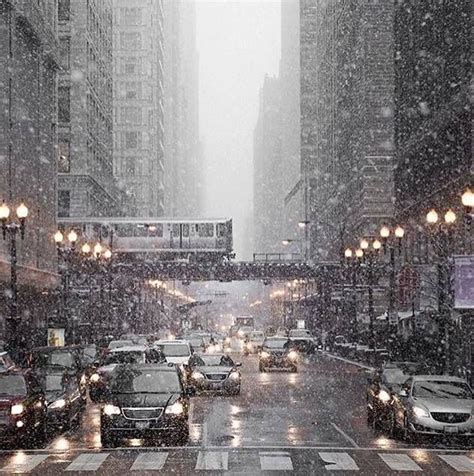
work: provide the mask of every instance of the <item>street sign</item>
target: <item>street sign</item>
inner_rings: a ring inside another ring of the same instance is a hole
[[[457,309],[474,309],[474,255],[468,256],[458,256],[454,257],[454,307]]]

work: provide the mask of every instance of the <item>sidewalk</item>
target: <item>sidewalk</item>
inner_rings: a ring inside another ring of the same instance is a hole
[[[325,351],[319,351],[322,355],[337,360],[350,364],[354,365],[361,368],[372,371],[376,370],[375,369],[375,368],[365,364],[353,360],[338,356],[338,355]]]

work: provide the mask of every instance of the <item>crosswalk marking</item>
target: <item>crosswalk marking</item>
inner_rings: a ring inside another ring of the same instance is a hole
[[[259,452],[261,470],[288,470],[293,471],[293,466],[292,461],[289,454],[285,452]]]
[[[148,452],[138,456],[135,460],[130,470],[134,471],[137,470],[161,470],[165,463],[169,453],[163,452]]]
[[[23,473],[31,471],[37,466],[41,463],[48,458],[48,455],[27,455],[24,453],[20,452],[12,456],[8,464],[1,469],[2,472],[13,473]]]
[[[405,454],[379,453],[380,458],[393,470],[400,471],[422,471],[422,468],[415,463],[410,457]]]
[[[444,461],[458,472],[474,472],[474,460],[464,455],[437,455]]]
[[[228,453],[219,451],[200,451],[198,455],[197,461],[195,469],[198,470],[228,470]]]
[[[326,452],[320,452],[319,455],[324,462],[329,464],[324,465],[326,470],[359,470],[358,466],[352,457],[348,453]]]
[[[94,471],[98,470],[101,465],[106,459],[109,455],[109,453],[84,453],[76,457],[64,471]]]

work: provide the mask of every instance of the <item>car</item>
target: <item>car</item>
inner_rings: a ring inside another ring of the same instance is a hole
[[[248,339],[248,338],[253,330],[254,330],[251,326],[247,326],[244,325],[240,326],[237,332],[237,336],[241,339],[244,340]]]
[[[309,330],[305,329],[290,329],[288,336],[294,349],[301,353],[309,354],[313,354],[316,350],[316,343],[314,338],[311,334]]]
[[[80,387],[77,381],[72,375],[53,369],[48,369],[43,373],[37,376],[46,398],[46,423],[48,431],[61,430],[67,430],[75,425],[79,425],[81,416],[85,408],[85,402],[82,397]]]
[[[252,331],[244,344],[243,352],[245,355],[257,353],[259,349],[263,344],[265,337],[263,331]]]
[[[31,369],[15,369],[0,373],[0,442],[24,445],[40,445],[45,441],[46,414],[45,395],[37,377]]]
[[[297,372],[298,353],[292,349],[290,340],[285,337],[266,337],[263,343],[262,348],[259,354],[259,371],[264,372],[270,368],[286,368],[293,372]]]
[[[228,355],[220,353],[208,354],[199,354],[195,353],[190,359],[189,364],[189,369],[190,373],[188,381],[193,386],[199,391],[209,391],[228,394],[229,395],[239,395],[241,387],[241,376],[238,369],[242,365],[239,363],[235,363]]]
[[[472,389],[464,379],[452,376],[442,375],[416,375],[408,378],[394,399],[393,404],[393,413],[391,433],[395,435],[401,433],[406,440],[411,440],[417,435],[440,435],[462,437],[474,437],[474,420],[471,416],[474,402]]]
[[[109,342],[108,347],[109,351],[115,349],[123,347],[129,347],[134,345],[134,344],[133,340],[129,339],[123,340],[113,340]]]
[[[187,365],[190,357],[192,353],[191,348],[188,342],[184,340],[159,340],[154,343],[154,347],[157,348],[165,355],[167,362],[178,364]]]
[[[92,401],[98,401],[101,395],[105,390],[108,384],[109,376],[118,365],[125,364],[165,363],[166,359],[159,349],[149,348],[142,345],[130,345],[132,346],[121,347],[114,349],[107,354],[96,364],[96,368],[89,379],[89,392]]]
[[[192,335],[188,337],[185,337],[183,340],[187,341],[191,347],[192,352],[205,352],[207,346],[202,336],[196,335]]]
[[[181,443],[187,442],[189,435],[189,428],[188,423],[190,398],[196,391],[191,387],[184,387],[180,373],[175,365],[163,364],[129,364],[119,366],[113,371],[108,389],[101,399],[101,406],[100,427],[102,447],[115,447],[122,438],[139,438],[156,437]]]

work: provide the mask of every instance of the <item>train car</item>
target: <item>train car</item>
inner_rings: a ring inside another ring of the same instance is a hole
[[[204,219],[128,218],[107,218],[103,217],[91,218],[59,218],[60,228],[66,231],[73,229],[77,232],[82,241],[94,242],[99,241],[112,249],[115,253],[172,253],[183,256],[192,254],[230,256],[233,250],[233,241],[232,220],[227,218],[217,219]]]

